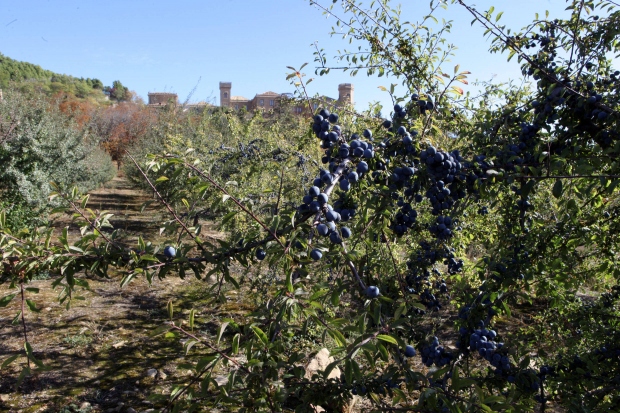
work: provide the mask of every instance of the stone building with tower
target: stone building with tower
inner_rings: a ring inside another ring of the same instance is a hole
[[[163,107],[169,104],[176,106],[178,103],[178,97],[176,93],[156,92],[148,93],[148,105],[154,107]]]
[[[220,107],[227,107],[238,110],[243,109],[250,111],[260,110],[267,111],[275,109],[283,99],[291,99],[292,95],[288,93],[278,93],[269,91],[257,94],[251,99],[241,96],[232,95],[232,82],[219,82],[220,96]],[[320,107],[354,106],[354,86],[350,83],[343,83],[338,85],[338,99],[325,96],[321,96],[317,98],[311,98],[311,102],[314,112]],[[148,95],[148,107],[157,108],[163,108],[169,105],[175,106],[179,106],[178,97],[177,93],[157,92],[150,92]],[[296,113],[301,114],[309,111],[307,103],[300,102],[291,108]],[[183,109],[203,109],[212,105],[202,102],[195,104],[184,104]]]
[[[276,107],[281,99],[290,97],[290,94],[269,91],[255,95],[254,98],[250,99],[240,96],[232,95],[232,82],[219,82],[220,96],[220,107],[229,107],[238,110],[244,108],[249,111],[260,110],[270,110]],[[324,96],[312,99],[313,109],[315,110],[319,107],[323,106],[354,105],[354,86],[350,83],[343,83],[338,86],[338,100]],[[308,110],[306,105],[298,105],[292,109],[297,113],[302,113]]]

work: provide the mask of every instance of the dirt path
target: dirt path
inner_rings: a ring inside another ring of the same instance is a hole
[[[132,186],[131,182],[122,175],[122,170],[119,174],[101,188],[90,192],[87,207],[96,211],[107,211],[113,214],[110,222],[116,230],[120,230],[124,244],[129,244],[136,241],[139,235],[152,240],[158,238],[158,224],[164,216],[151,195]],[[79,225],[72,223],[71,213],[68,212],[64,215],[53,216],[53,226],[60,229],[68,225],[70,229],[70,235],[77,236]],[[150,201],[154,202],[145,208],[143,212],[140,211],[144,203]]]
[[[184,353],[178,338],[165,339],[161,337],[152,338],[148,335],[167,320],[166,303],[170,298],[175,303],[177,317],[184,318],[191,307],[197,303],[206,283],[192,279],[182,280],[173,276],[149,284],[143,279],[137,279],[122,290],[119,286],[120,277],[112,275],[110,279],[89,279],[90,291],[83,291],[84,301],[76,301],[73,307],[67,310],[57,302],[58,291],[51,288],[52,280],[43,276],[31,284],[41,292],[28,296],[43,310],[38,313],[26,312],[28,338],[37,358],[50,367],[50,371],[36,373],[26,379],[16,392],[15,385],[20,372],[26,364],[26,357],[21,357],[0,371],[0,411],[23,412],[86,412],[90,411],[121,412],[143,411],[156,406],[146,400],[147,396],[156,392],[160,394],[184,376],[176,367]],[[88,207],[114,213],[111,222],[115,228],[121,230],[123,243],[134,246],[139,233],[145,238],[157,241],[161,212],[153,205],[140,212],[141,207],[145,201],[152,199],[148,194],[135,190],[123,176],[117,176],[103,188],[91,192]],[[21,325],[11,325],[12,320],[18,312],[20,303],[15,299],[7,308],[0,308],[0,364],[10,356],[23,353],[24,339]],[[73,238],[79,234],[79,225],[71,223],[70,215],[56,216],[54,225],[59,229],[68,225]],[[204,334],[215,334],[217,313],[204,314],[203,324]],[[0,298],[9,293],[8,285],[1,285]]]

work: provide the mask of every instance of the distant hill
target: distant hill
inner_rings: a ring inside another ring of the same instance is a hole
[[[25,92],[41,92],[49,95],[53,95],[59,92],[69,93],[79,98],[88,98],[98,100],[103,99],[107,96],[115,100],[124,100],[130,96],[127,88],[122,85],[120,81],[115,81],[112,87],[105,87],[100,79],[79,78],[64,74],[60,74],[44,69],[40,66],[31,63],[14,60],[0,53],[0,88],[17,88]]]

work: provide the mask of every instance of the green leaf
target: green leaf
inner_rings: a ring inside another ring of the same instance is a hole
[[[351,366],[352,361],[350,359],[346,359],[345,362],[345,379],[347,384],[351,384],[353,380],[353,376],[352,365]]]
[[[334,306],[338,306],[338,305],[340,302],[340,291],[338,291],[337,289],[333,291],[331,297],[331,304]]]
[[[561,179],[557,179],[553,187],[552,193],[553,195],[556,199],[561,197],[562,196],[563,188],[563,184]]]
[[[502,301],[502,305],[505,312],[508,317],[511,317],[511,311],[508,305],[505,301]]]
[[[17,355],[14,355],[5,360],[0,367],[0,369],[3,368],[4,368],[10,364],[14,361],[19,357],[19,354],[15,354]]]
[[[37,309],[36,303],[34,301],[30,300],[27,299],[26,302],[30,310],[37,313],[41,311],[38,307]]]
[[[162,334],[169,331],[171,327],[168,325],[163,325],[158,327],[148,335],[151,337],[154,337]]]
[[[377,336],[378,339],[389,343],[397,345],[398,343],[396,339],[388,335],[383,335],[381,334]]]
[[[190,310],[189,319],[189,328],[193,330],[195,322],[195,309],[191,309],[193,310]]]
[[[345,347],[346,345],[346,340],[342,333],[340,331],[336,330],[331,330],[331,328],[328,332],[328,333],[340,347]]]
[[[262,342],[265,346],[268,346],[269,342],[267,335],[258,327],[256,326],[251,326],[252,329],[256,335]]]
[[[323,376],[326,380],[330,374],[333,370],[338,364],[338,360],[336,360],[328,365],[326,369],[324,371]]]
[[[385,346],[380,343],[377,343],[377,348],[379,351],[384,361],[387,362],[389,361],[389,354]]]
[[[17,294],[12,294],[6,296],[1,299],[0,300],[0,307],[6,307],[16,295]]]
[[[232,354],[237,354],[239,349],[239,345],[240,335],[238,332],[233,338],[232,343]]]
[[[20,386],[25,378],[31,374],[30,368],[26,366],[26,367],[23,368],[17,380],[16,387],[16,388]]]
[[[223,217],[221,223],[222,226],[226,224],[229,221],[236,215],[238,211],[236,210],[234,210],[230,212]]]
[[[125,275],[121,281],[120,286],[122,288],[124,287],[131,282],[132,279],[137,275],[136,272],[132,272],[132,273]]]
[[[21,310],[20,310],[13,319],[11,323],[11,325],[15,325],[19,324],[19,321],[22,314]]]

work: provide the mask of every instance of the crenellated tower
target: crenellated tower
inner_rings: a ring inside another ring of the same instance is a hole
[[[231,93],[232,82],[221,82],[219,83],[220,93],[220,106],[223,107],[230,107]]]
[[[354,88],[353,84],[349,83],[343,83],[338,85],[339,98],[338,99],[339,103],[341,104],[354,105]]]

